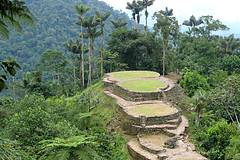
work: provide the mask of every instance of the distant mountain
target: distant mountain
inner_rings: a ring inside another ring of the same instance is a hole
[[[75,4],[84,4],[90,6],[92,9],[90,14],[92,14],[97,10],[105,12],[109,12],[112,14],[107,22],[106,27],[106,31],[108,34],[112,32],[112,26],[109,21],[112,19],[122,18],[129,22],[129,28],[132,22],[131,22],[126,14],[119,11],[114,10],[104,2],[96,0],[25,0],[26,3],[34,15],[37,20],[34,27],[25,27],[22,34],[17,33],[13,32],[11,35],[9,40],[5,41],[0,41],[0,59],[2,59],[11,56],[15,57],[22,67],[23,70],[26,71],[31,70],[38,60],[41,53],[48,49],[57,49],[61,51],[65,52],[65,48],[64,45],[68,40],[78,36],[80,31],[80,27],[75,23],[78,19],[75,10]]]

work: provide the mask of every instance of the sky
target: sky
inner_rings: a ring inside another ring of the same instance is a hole
[[[240,4],[240,0],[155,0],[155,2],[153,6],[149,7],[150,16],[151,15],[156,11],[162,10],[166,7],[171,8],[174,10],[174,14],[178,19],[180,23],[187,19],[192,15],[194,15],[198,17],[205,15],[212,15],[215,19],[219,19],[231,29],[228,33],[232,33],[240,35],[240,12],[239,8]],[[115,9],[120,10],[121,10],[127,13],[131,16],[131,12],[125,9],[126,7],[126,3],[128,2],[132,2],[132,0],[101,0],[107,3]],[[151,17],[149,17],[150,25],[154,23]],[[144,11],[142,14],[144,15]]]

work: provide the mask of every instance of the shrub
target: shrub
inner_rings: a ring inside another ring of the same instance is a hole
[[[198,72],[194,71],[186,71],[188,72],[184,73],[182,80],[181,79],[180,84],[184,89],[188,96],[192,97],[195,93],[196,91],[201,89],[203,90],[207,90],[209,89],[209,85],[206,78],[200,75]]]
[[[237,134],[237,130],[236,127],[231,124],[228,124],[226,120],[221,120],[211,127],[208,128],[206,138],[202,146],[204,147],[204,149],[208,151],[208,155],[211,160],[220,160],[224,159],[226,150],[226,146],[227,148],[229,146],[231,137]]]
[[[229,73],[235,72],[240,73],[240,56],[234,55],[228,55],[223,58],[223,63],[222,68]]]
[[[225,159],[228,160],[232,159],[235,160],[239,160],[240,158],[240,135],[236,136],[233,136],[230,141],[230,145],[227,147],[226,151],[226,155]]]

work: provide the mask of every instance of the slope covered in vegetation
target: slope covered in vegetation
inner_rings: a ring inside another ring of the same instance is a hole
[[[155,0],[136,0],[126,4],[127,9],[132,13],[132,18],[136,23],[131,27],[126,27],[126,23],[132,24],[124,13],[116,12],[104,3],[97,0],[26,0],[27,4],[19,0],[2,0],[0,4],[0,38],[9,37],[6,41],[1,41],[0,62],[0,90],[1,94],[0,107],[0,155],[0,159],[20,157],[24,159],[73,159],[119,159],[125,160],[127,156],[123,146],[125,141],[117,134],[107,132],[107,125],[115,111],[114,102],[103,95],[102,84],[98,83],[103,77],[105,73],[126,70],[149,70],[157,72],[166,77],[173,77],[181,93],[172,91],[169,101],[179,100],[178,106],[189,114],[191,138],[201,153],[210,160],[239,160],[240,154],[240,95],[240,40],[233,35],[221,36],[216,34],[229,28],[214,17],[206,15],[199,17],[192,16],[180,24],[175,16],[174,9],[167,8],[156,12],[154,16],[155,23],[153,28],[148,28],[147,21],[152,15],[148,15],[148,7],[153,4]],[[143,33],[138,24],[143,16],[147,22]],[[32,29],[28,25],[33,19],[31,12],[35,15],[36,21]],[[125,74],[119,77],[125,79],[141,75]],[[140,93],[131,100],[144,100]],[[143,106],[142,110],[134,110],[133,113],[145,112],[147,107]],[[109,20],[123,18],[124,19],[110,24]],[[4,59],[10,56],[16,57],[17,61]],[[13,29],[24,30],[22,34],[15,33]],[[181,24],[186,26],[188,30],[180,31]],[[131,97],[130,91],[119,96]],[[157,98],[157,94],[148,96],[150,100]],[[153,105],[149,114],[154,113],[156,109]],[[172,119],[169,123],[177,123],[179,119]],[[112,126],[109,131],[114,131],[118,126]],[[105,12],[111,12],[111,16],[106,20],[108,14]],[[95,14],[98,9],[104,12]],[[23,77],[15,75],[22,72]],[[81,3],[75,10],[76,3]],[[79,34],[83,26],[83,34]],[[134,87],[139,91],[139,85]],[[133,141],[133,148],[135,145],[137,141]],[[140,84],[140,88],[146,86]],[[161,124],[157,129],[162,128]],[[170,126],[172,129],[177,126]],[[20,66],[23,70],[19,71]],[[168,74],[174,72],[177,74]]]
[[[37,95],[27,95],[21,100],[15,100],[1,97],[0,110],[0,116],[1,127],[0,131],[1,135],[0,144],[0,153],[5,153],[3,151],[4,147],[10,147],[10,155],[0,154],[0,159],[10,158],[15,159],[16,157],[24,159],[33,159],[66,160],[73,157],[84,160],[100,159],[117,160],[126,160],[128,155],[125,148],[125,139],[120,135],[113,132],[111,133],[107,131],[107,127],[112,120],[118,113],[116,105],[113,99],[107,97],[103,92],[103,87],[102,83],[97,83],[83,92],[72,97],[54,97],[47,99]]]

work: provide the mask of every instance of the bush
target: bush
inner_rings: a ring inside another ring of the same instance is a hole
[[[226,155],[225,159],[228,160],[232,160],[230,159],[236,160],[240,160],[240,135],[236,136],[233,136],[230,141],[230,145],[227,147],[226,151]]]
[[[181,79],[180,84],[184,89],[188,96],[192,97],[195,93],[196,91],[201,89],[202,90],[207,90],[209,89],[209,85],[206,78],[200,75],[198,72],[194,71],[186,71],[186,73],[184,73],[182,80]]]
[[[228,55],[223,58],[223,63],[222,68],[229,73],[236,72],[236,73],[240,73],[240,56],[234,55]]]
[[[78,133],[78,129],[69,123],[59,116],[55,114],[51,114],[47,111],[50,107],[42,96],[31,95],[33,96],[27,96],[20,101],[15,103],[16,110],[15,114],[12,115],[8,118],[9,120],[7,128],[9,135],[12,139],[20,141],[24,145],[32,146],[44,139],[48,139],[56,136],[63,137],[74,135]]]
[[[236,127],[231,124],[228,124],[227,121],[223,120],[221,120],[211,127],[208,128],[206,138],[202,146],[203,146],[206,151],[208,152],[208,155],[211,160],[220,160],[224,159],[226,150],[227,147],[229,146],[231,137],[236,135],[237,134],[237,130]]]
[[[206,109],[214,114],[216,119],[223,118],[228,120],[229,121],[236,120],[237,117],[240,117],[240,91],[240,76],[238,75],[232,75],[234,76],[229,76],[223,83],[214,89],[211,90],[208,97],[207,101],[208,105]]]
[[[218,71],[215,71],[209,76],[208,81],[209,85],[214,88],[221,84],[227,79],[228,75],[226,71],[220,70],[216,70]]]

